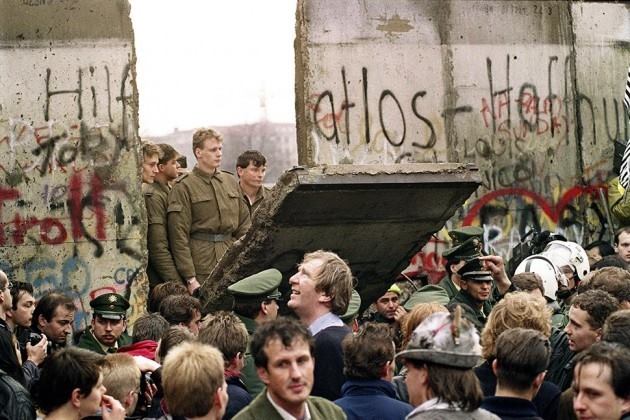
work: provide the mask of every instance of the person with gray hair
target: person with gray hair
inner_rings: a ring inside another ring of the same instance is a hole
[[[440,419],[471,419],[475,420],[498,419],[500,418],[480,407],[483,399],[483,394],[478,380],[473,369],[481,361],[481,348],[479,342],[479,335],[474,325],[468,320],[462,317],[461,307],[456,306],[453,313],[438,312],[427,317],[414,331],[406,349],[396,355],[397,359],[402,360],[407,370],[406,380],[411,405],[416,407],[406,419],[411,420]]]

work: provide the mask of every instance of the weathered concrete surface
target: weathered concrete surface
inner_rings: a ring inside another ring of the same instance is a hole
[[[480,169],[482,186],[446,225],[476,224],[486,228],[486,246],[505,256],[529,227],[557,231],[580,243],[608,237],[597,188],[611,175],[613,141],[628,139],[628,124],[621,101],[630,58],[630,5],[626,2],[430,0],[409,1],[363,0],[341,2],[333,0],[302,0],[298,2],[296,50],[296,103],[300,164],[368,164],[406,162],[474,162]],[[440,266],[439,251],[431,264]]]
[[[76,327],[84,328],[91,295],[102,290],[115,290],[129,297],[132,304],[132,318],[143,309],[147,294],[142,284],[145,253],[144,208],[140,186],[140,166],[137,133],[137,94],[134,79],[134,55],[129,6],[126,0],[105,1],[93,0],[25,1],[7,0],[0,3],[0,266],[12,280],[32,282],[38,296],[49,290],[59,290],[74,297],[77,308]]]
[[[476,168],[460,164],[404,164],[400,165],[342,165],[295,169],[284,173],[272,191],[271,199],[259,209],[252,227],[241,241],[230,248],[203,286],[211,302],[217,302],[228,285],[260,270],[272,267],[282,271],[284,280],[281,290],[287,291],[287,282],[305,253],[319,249],[332,250],[348,261],[358,281],[357,288],[366,304],[375,299],[395,278],[407,264],[410,258],[453,214],[479,185],[480,180]]]

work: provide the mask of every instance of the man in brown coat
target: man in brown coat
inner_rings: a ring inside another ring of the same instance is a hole
[[[158,144],[160,155],[157,165],[158,171],[154,178],[153,182],[143,182],[143,190],[147,212],[148,225],[147,232],[147,239],[148,259],[147,272],[149,279],[150,289],[161,283],[168,281],[182,282],[183,281],[177,270],[169,247],[167,227],[167,216],[168,196],[172,183],[178,176],[180,154],[168,144]]]
[[[169,242],[178,272],[186,282],[190,293],[200,287],[200,282],[207,277],[231,244],[245,233],[251,224],[248,208],[241,195],[237,181],[233,175],[219,169],[222,156],[222,135],[213,129],[198,129],[193,136],[193,151],[197,160],[197,164],[190,173],[177,179],[169,196],[168,213],[168,228]]]

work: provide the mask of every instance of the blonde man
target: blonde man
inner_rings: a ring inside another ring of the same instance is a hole
[[[349,304],[352,292],[352,273],[347,263],[335,253],[319,250],[305,255],[302,262],[298,267],[298,272],[290,278],[291,296],[288,305],[297,315],[301,322],[309,329],[315,340],[315,376],[312,395],[323,397],[333,401],[341,397],[341,387],[345,381],[343,373],[343,355],[341,342],[351,331],[339,317],[345,313]]]
[[[551,333],[551,311],[542,300],[526,292],[514,292],[506,295],[492,310],[481,335],[483,364],[475,368],[475,373],[479,379],[484,396],[487,397],[495,395],[497,379],[492,367],[492,363],[496,357],[496,341],[503,332],[513,328],[525,328],[540,332],[545,338],[549,338]],[[560,389],[554,384],[548,381],[544,381],[532,401],[540,416],[546,419],[554,419],[557,411],[560,393]]]
[[[222,418],[228,402],[227,387],[224,378],[224,364],[221,352],[211,346],[198,343],[186,342],[172,349],[166,357],[162,370],[162,383],[164,391],[164,395],[170,416],[180,416],[202,420],[218,420]]]
[[[120,353],[118,354],[110,354],[105,357],[105,363],[102,370],[103,378],[103,384],[107,390],[108,394],[120,402],[125,410],[127,416],[131,416],[137,406],[140,389],[140,380],[141,372],[133,357],[127,354]]]
[[[151,184],[153,183],[158,172],[158,162],[161,155],[161,152],[158,146],[153,143],[149,141],[143,141],[142,144],[143,159],[142,170],[142,179],[143,183]]]
[[[219,169],[222,157],[223,139],[222,135],[213,129],[198,129],[193,136],[193,151],[197,160],[197,164],[190,173],[184,175],[176,180],[169,196],[167,212],[169,245],[179,274],[186,282],[189,292],[192,294],[208,276],[219,260],[233,242],[245,234],[251,224],[249,210],[241,195],[237,180],[233,175]]]
[[[224,419],[230,419],[250,403],[252,399],[241,377],[241,372],[245,364],[245,353],[248,345],[249,335],[244,324],[235,314],[230,312],[221,311],[208,318],[199,335],[199,342],[214,346],[222,353],[225,364],[224,368],[229,400]]]

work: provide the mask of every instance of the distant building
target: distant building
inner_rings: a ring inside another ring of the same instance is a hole
[[[221,132],[224,138],[222,169],[235,173],[235,165],[237,157],[245,150],[253,149],[261,152],[267,159],[267,169],[266,184],[274,184],[278,178],[284,171],[297,165],[297,144],[295,124],[285,123],[274,123],[266,121],[256,122],[258,123],[230,126],[210,126]],[[181,131],[177,130],[164,136],[152,136],[151,139],[156,143],[167,143],[174,147],[181,153],[187,157],[188,167],[192,168],[196,162],[192,149],[192,136],[195,130],[189,130]]]

